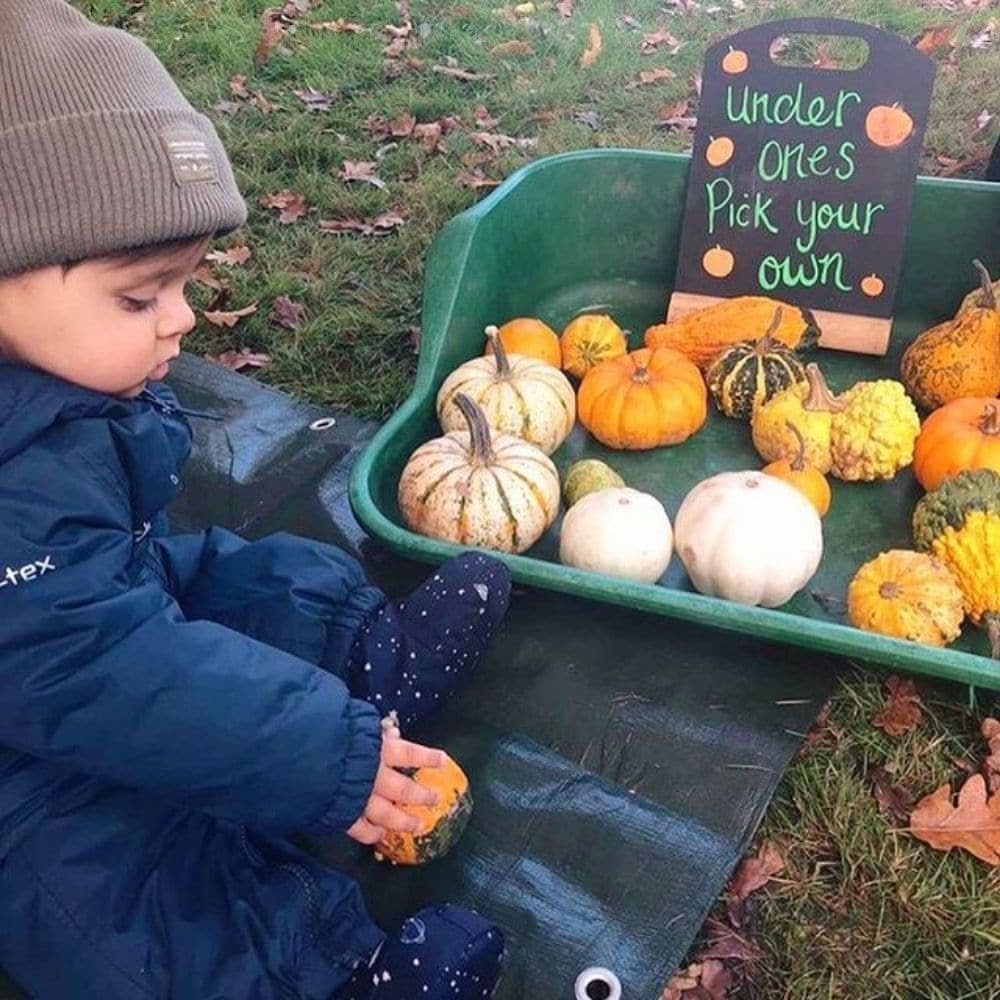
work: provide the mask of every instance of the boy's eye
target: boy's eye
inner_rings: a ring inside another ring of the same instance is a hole
[[[157,304],[155,299],[141,299],[125,296],[120,296],[120,302],[124,309],[129,312],[137,313],[147,311]]]

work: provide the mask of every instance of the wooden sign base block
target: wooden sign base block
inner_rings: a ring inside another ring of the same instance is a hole
[[[873,355],[884,355],[888,349],[892,318],[879,318],[820,310],[811,310],[822,332],[819,347]],[[699,310],[727,300],[723,298],[683,292],[674,292],[669,299],[667,323]]]

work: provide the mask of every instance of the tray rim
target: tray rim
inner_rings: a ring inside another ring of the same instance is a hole
[[[738,633],[803,649],[1000,691],[1000,663],[986,656],[955,649],[931,647],[777,609],[741,605],[719,598],[652,584],[643,584],[584,571],[531,556],[507,554],[488,549],[478,549],[506,563],[518,583]],[[438,344],[420,354],[416,376],[409,396],[368,442],[355,461],[349,480],[349,502],[362,528],[403,557],[434,564],[475,547],[441,541],[414,533],[385,516],[376,504],[371,486],[375,462],[383,447],[432,398]],[[502,198],[533,173],[554,163],[580,159],[630,157],[689,163],[691,155],[621,147],[564,152],[536,159],[511,175],[489,195],[447,222],[432,242],[426,261],[422,318],[426,327],[442,309],[447,313],[457,294],[457,286],[430,289],[427,281],[436,257],[449,251],[459,254],[463,265],[470,251],[476,225]],[[995,182],[918,176],[918,186],[1000,192]],[[461,266],[450,269],[460,274]]]

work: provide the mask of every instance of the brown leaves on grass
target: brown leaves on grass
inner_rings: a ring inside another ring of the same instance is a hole
[[[271,311],[271,320],[287,329],[294,331],[298,329],[305,317],[305,307],[284,295],[278,297],[273,301]]]
[[[292,91],[305,105],[309,112],[324,112],[329,111],[333,104],[341,100],[342,95],[337,92],[326,92],[318,91],[312,88],[306,88]]]
[[[1000,721],[992,718],[986,718],[981,725],[981,733],[988,746],[988,753],[983,764],[983,772],[990,794],[997,794],[1000,790]]]
[[[490,49],[489,54],[492,58],[499,58],[529,56],[533,54],[534,50],[530,42],[523,40],[510,40],[499,44]]]
[[[537,138],[514,137],[500,133],[493,133],[482,131],[469,132],[469,138],[474,144],[491,150],[494,154],[498,154],[504,150],[511,148],[519,148],[523,149],[534,148],[539,143]]]
[[[892,783],[891,777],[886,769],[882,767],[874,767],[869,775],[873,784],[872,792],[879,810],[883,815],[904,824],[908,821],[914,805],[914,797],[908,790]]]
[[[707,959],[693,963],[673,977],[661,996],[661,1000],[724,1000],[733,983],[733,977],[722,962],[714,959]]]
[[[315,30],[324,31],[335,33],[343,33],[352,34],[365,32],[369,29],[358,23],[349,21],[343,18],[330,21],[312,23],[307,26]]]
[[[387,184],[375,174],[378,166],[377,161],[360,161],[344,160],[338,177],[346,182],[363,182],[384,190]]]
[[[287,30],[287,26],[281,19],[280,10],[268,9],[262,14],[261,21],[262,28],[261,35],[254,57],[254,64],[259,67],[265,63],[274,49],[283,39]]]
[[[432,65],[432,71],[450,78],[466,82],[482,81],[492,79],[492,75],[479,73],[455,67],[439,64]]]
[[[397,210],[391,210],[369,220],[351,218],[340,220],[320,220],[319,225],[320,232],[335,234],[353,234],[368,237],[387,235],[405,223],[405,217]]]
[[[252,255],[251,249],[247,245],[242,245],[223,250],[214,250],[206,254],[204,259],[209,262],[226,266],[240,266],[246,263]]]
[[[295,223],[309,210],[307,204],[302,196],[288,189],[284,189],[276,194],[261,196],[260,203],[263,208],[279,209],[278,222],[283,225]]]
[[[961,848],[993,866],[1000,866],[1000,795],[987,796],[986,784],[982,775],[977,774],[968,778],[959,792],[957,804],[953,804],[950,784],[945,784],[917,804],[910,818],[910,832],[917,838],[938,850],[948,851],[955,847]]]
[[[955,35],[958,27],[957,23],[932,26],[924,29],[913,41],[913,45],[921,52],[929,56],[934,54],[942,49],[949,49],[953,47]]]
[[[463,172],[457,175],[455,179],[457,184],[460,186],[476,189],[498,186],[502,181],[491,179],[485,175],[481,169],[476,170]]]
[[[727,888],[727,914],[732,925],[737,928],[742,926],[745,912],[745,903],[748,896],[765,885],[786,866],[784,858],[776,846],[768,842],[763,842],[756,855],[744,859],[736,871]]]
[[[658,67],[653,69],[640,71],[638,75],[637,81],[629,84],[629,87],[646,86],[654,84],[662,81],[671,80],[676,78],[676,73],[667,67]]]
[[[270,366],[272,362],[271,356],[265,353],[255,353],[248,348],[244,348],[238,351],[230,350],[216,356],[207,356],[209,360],[235,371],[239,371],[245,368],[253,368],[262,369]]]
[[[890,736],[899,736],[916,728],[923,722],[923,716],[915,685],[911,679],[892,675],[886,679],[886,700],[884,706],[872,718],[872,725],[883,730]]]
[[[641,53],[647,55],[654,53],[661,47],[669,48],[669,54],[674,55],[682,48],[684,43],[678,39],[668,29],[659,29],[656,31],[644,34],[641,41],[640,48]]]
[[[603,48],[603,42],[599,26],[595,23],[591,23],[588,27],[588,37],[586,47],[579,61],[580,68],[587,68],[593,65],[599,57]]]
[[[202,313],[206,321],[215,326],[229,328],[235,327],[239,320],[256,312],[259,304],[255,302],[250,305],[239,310],[227,311],[219,311],[207,310]]]

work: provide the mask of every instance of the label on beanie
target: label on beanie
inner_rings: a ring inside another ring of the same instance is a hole
[[[217,180],[218,175],[215,160],[202,133],[189,126],[176,124],[162,127],[158,133],[169,160],[175,181],[181,185]]]

